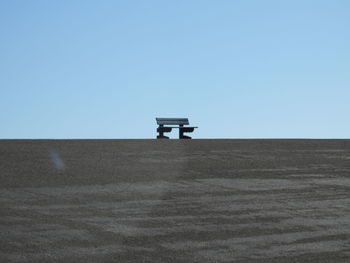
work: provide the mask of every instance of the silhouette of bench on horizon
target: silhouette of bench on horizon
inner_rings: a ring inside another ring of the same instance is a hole
[[[191,137],[189,136],[184,135],[184,133],[188,133],[193,132],[195,128],[199,128],[197,127],[192,127],[188,126],[184,127],[184,125],[189,125],[189,121],[188,118],[156,118],[157,124],[159,125],[157,129],[158,135],[157,134],[157,139],[169,139],[169,137],[165,136],[164,133],[173,131],[171,130],[174,129],[179,129],[179,139],[191,139]],[[179,125],[177,126],[169,126],[165,127],[164,125]]]

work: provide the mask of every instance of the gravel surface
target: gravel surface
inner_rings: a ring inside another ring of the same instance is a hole
[[[0,140],[0,262],[335,262],[350,262],[350,140]]]

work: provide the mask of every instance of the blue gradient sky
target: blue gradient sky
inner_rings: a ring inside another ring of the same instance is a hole
[[[46,1],[2,0],[0,6],[0,138],[155,138],[155,117],[189,117],[191,124],[201,127],[193,134],[194,138],[350,138],[350,1],[331,0],[292,0],[280,1],[228,0],[132,1],[83,1],[74,0]]]

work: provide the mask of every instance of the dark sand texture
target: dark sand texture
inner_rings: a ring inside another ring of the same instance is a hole
[[[350,262],[350,140],[0,140],[0,262]]]

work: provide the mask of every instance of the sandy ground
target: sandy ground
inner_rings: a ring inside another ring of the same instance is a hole
[[[0,140],[0,262],[350,262],[350,140]]]

